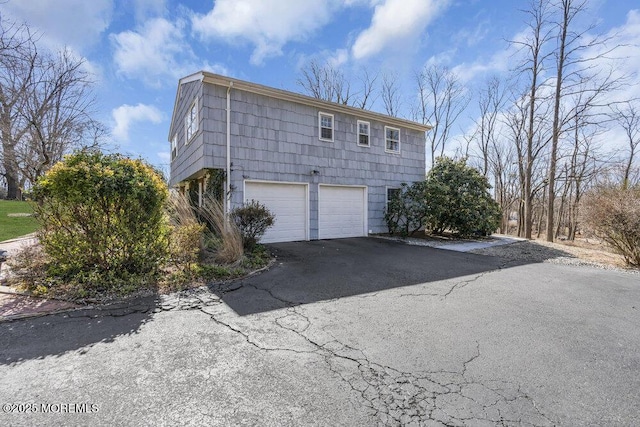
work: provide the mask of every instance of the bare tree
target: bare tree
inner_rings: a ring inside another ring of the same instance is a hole
[[[360,73],[359,73],[360,89],[356,94],[354,98],[353,106],[363,109],[370,107],[375,101],[377,97],[376,94],[376,84],[379,74],[377,73],[372,76],[366,68],[362,68]]]
[[[595,26],[591,25],[580,29],[576,29],[581,16],[587,11],[587,0],[557,0],[554,6],[559,13],[559,18],[555,25],[557,29],[555,57],[556,67],[552,137],[550,155],[548,181],[549,185],[548,210],[546,233],[546,241],[554,241],[554,231],[555,191],[556,165],[558,154],[558,145],[566,124],[573,123],[573,115],[584,115],[602,96],[616,87],[620,79],[612,79],[612,72],[605,76],[599,76],[595,69],[594,62],[599,59],[605,58],[618,47],[605,48],[609,38],[593,37],[589,36]],[[566,117],[561,117],[561,109],[565,96],[575,94],[581,92],[586,94],[581,103],[577,104],[575,109],[570,109]],[[605,51],[589,57],[585,57],[584,52],[601,46]],[[597,112],[594,116],[603,116]],[[576,124],[584,121],[576,120]]]
[[[623,189],[628,189],[635,156],[640,146],[640,112],[635,104],[629,101],[621,105],[615,105],[612,107],[613,113],[613,117],[624,131],[627,141],[629,150],[629,154],[624,167],[622,185]]]
[[[535,142],[540,141],[536,128],[540,122],[538,112],[539,105],[541,101],[540,91],[543,84],[542,76],[551,53],[545,53],[545,47],[548,41],[552,39],[552,33],[549,27],[549,8],[547,0],[532,0],[529,9],[524,12],[529,15],[528,34],[521,40],[511,41],[515,45],[526,52],[526,59],[518,70],[525,75],[529,82],[528,97],[528,108],[527,131],[523,170],[524,176],[523,190],[524,196],[524,237],[530,239],[532,235],[533,218],[532,201],[533,187],[532,179],[534,167],[536,145],[541,146]]]
[[[391,116],[398,117],[401,101],[400,86],[399,86],[397,74],[386,72],[383,76],[381,88],[381,95],[386,113]]]
[[[413,113],[414,119],[433,126],[427,135],[428,142],[431,154],[431,164],[434,165],[436,155],[442,156],[448,143],[453,126],[470,101],[469,93],[459,80],[457,76],[445,67],[437,65],[429,65],[415,75],[419,97],[418,104]]]
[[[492,77],[486,82],[486,86],[478,92],[478,105],[479,117],[475,122],[475,129],[473,135],[470,137],[471,141],[475,141],[480,152],[481,160],[481,171],[486,177],[489,173],[491,154],[491,150],[496,148],[497,131],[500,115],[505,106],[507,98],[507,94],[505,86],[498,77]]]
[[[359,90],[353,90],[351,82],[345,76],[343,72],[327,62],[321,63],[316,60],[310,60],[301,70],[301,75],[298,79],[297,82],[307,94],[315,98],[346,105],[353,106],[364,109],[368,107],[374,100],[373,96],[375,85],[378,75],[372,75],[366,70],[362,70],[359,77],[360,86]]]
[[[95,138],[97,132],[104,131],[101,125],[93,119],[95,100],[91,92],[91,81],[87,73],[83,68],[84,60],[75,58],[67,49],[56,55],[44,55],[40,57],[34,74],[32,87],[28,92],[23,112],[24,120],[29,126],[20,146],[20,162],[23,173],[30,182],[34,182],[68,151],[75,148],[90,148],[100,144],[100,139]]]
[[[2,141],[2,153],[3,173],[7,187],[7,199],[20,199],[20,170],[16,153],[16,147],[28,129],[27,124],[22,120],[21,113],[26,99],[25,94],[31,85],[37,54],[34,39],[27,26],[1,20],[0,25],[0,137]]]
[[[91,82],[84,68],[84,60],[76,58],[66,49],[56,54],[38,51],[35,40],[26,26],[16,27],[3,22],[0,80],[0,133],[2,140],[2,158],[8,198],[20,198],[20,188],[33,183],[66,153],[72,149],[97,147],[101,144],[101,137],[105,132],[104,127],[92,118],[95,100],[91,92]],[[7,32],[7,27],[13,31]]]

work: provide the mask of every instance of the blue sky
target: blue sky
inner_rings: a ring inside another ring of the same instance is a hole
[[[344,70],[346,75],[353,75],[363,68],[373,71],[393,70],[397,73],[405,100],[410,100],[415,92],[411,78],[413,72],[428,63],[439,63],[455,70],[470,90],[475,91],[491,75],[507,75],[514,65],[513,50],[506,41],[515,39],[525,28],[525,15],[519,10],[527,7],[527,0],[229,0],[203,1],[140,0],[10,0],[0,6],[3,17],[25,22],[39,32],[41,45],[54,50],[66,46],[85,59],[88,70],[94,75],[98,107],[97,115],[111,131],[110,144],[122,152],[141,157],[166,170],[169,154],[167,136],[178,79],[202,69],[282,89],[302,91],[297,82],[301,66],[310,59],[327,60]],[[611,35],[625,45],[623,54],[629,58],[623,64],[631,72],[640,70],[640,2],[628,0],[590,0],[589,21],[597,23],[598,32]],[[459,133],[474,120],[472,107],[459,124]],[[637,74],[626,91],[640,95]],[[383,111],[379,101],[372,109]]]

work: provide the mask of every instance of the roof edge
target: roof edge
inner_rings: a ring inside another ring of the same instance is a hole
[[[370,119],[383,121],[403,127],[425,132],[433,128],[432,126],[371,111],[333,102],[327,101],[296,93],[220,75],[204,71],[201,71],[180,79],[180,85],[188,82],[197,80],[196,76],[201,76],[202,82],[227,87],[231,83],[234,89],[243,90],[261,95],[268,96],[288,101],[321,108],[325,108],[344,113]]]

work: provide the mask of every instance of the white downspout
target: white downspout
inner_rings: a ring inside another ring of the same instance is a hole
[[[230,213],[231,195],[231,185],[230,181],[231,175],[231,130],[230,128],[231,120],[230,116],[231,112],[231,104],[230,93],[234,83],[230,81],[227,91],[226,106],[226,168],[225,191],[225,212],[227,215]]]

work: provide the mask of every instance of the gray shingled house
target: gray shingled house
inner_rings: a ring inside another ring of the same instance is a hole
[[[211,175],[222,177],[221,192],[227,210],[253,199],[265,204],[276,216],[276,223],[263,237],[262,242],[274,242],[352,237],[388,231],[384,220],[384,209],[393,192],[402,183],[425,179],[425,134],[429,126],[331,102],[206,72],[199,72],[179,80],[169,135],[171,147],[171,186],[184,188],[189,185],[200,197],[211,183]]]

